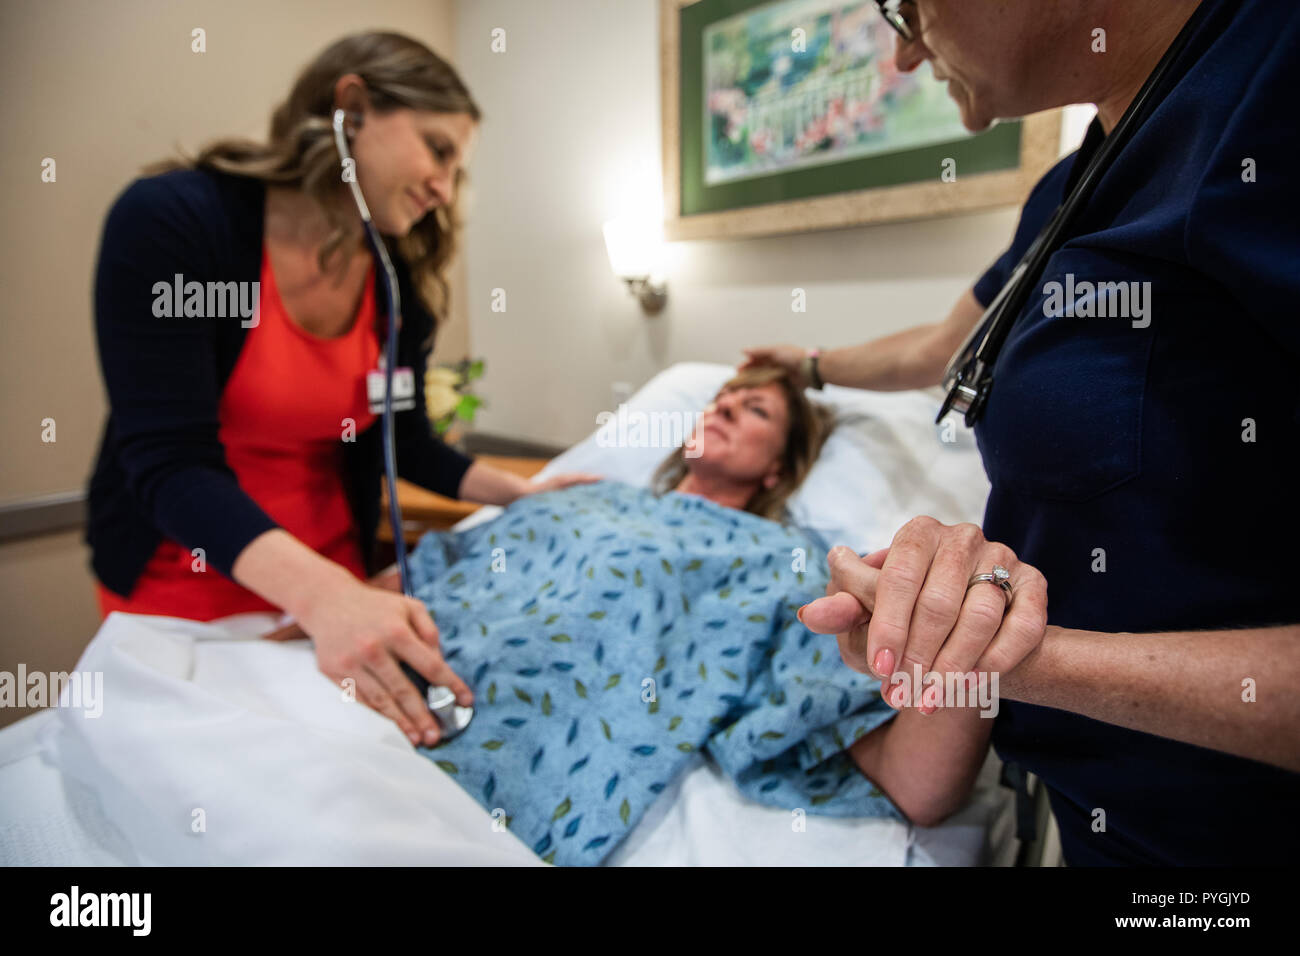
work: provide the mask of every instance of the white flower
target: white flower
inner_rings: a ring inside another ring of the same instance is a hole
[[[433,381],[427,381],[425,392],[426,403],[428,416],[434,420],[440,420],[455,410],[460,402],[460,395],[454,388],[447,384]]]
[[[454,369],[434,366],[427,369],[425,379],[426,388],[432,385],[441,385],[453,388],[460,383],[461,375]]]

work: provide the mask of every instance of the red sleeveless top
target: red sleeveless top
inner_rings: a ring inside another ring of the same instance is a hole
[[[322,555],[365,577],[359,537],[344,490],[342,444],[350,418],[354,436],[365,429],[377,418],[368,411],[365,374],[376,367],[380,350],[375,331],[374,263],[368,271],[360,310],[349,332],[329,340],[310,334],[290,319],[279,297],[265,245],[262,254],[259,323],[250,329],[219,402],[219,438],[240,487],[282,528]],[[167,615],[203,621],[243,612],[281,610],[211,567],[199,572],[198,556],[165,536],[126,599],[96,582],[101,611]]]

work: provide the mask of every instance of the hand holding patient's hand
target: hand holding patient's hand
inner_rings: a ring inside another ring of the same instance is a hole
[[[1022,563],[1006,545],[988,541],[974,524],[944,525],[932,518],[918,517],[899,530],[889,548],[862,558],[846,547],[833,548],[828,558],[832,576],[827,595],[803,607],[799,617],[811,631],[837,634],[842,658],[850,668],[880,677],[886,700],[895,708],[908,702],[905,683],[890,690],[889,677],[897,671],[923,675],[930,673],[1009,672],[1040,645],[1046,629],[1047,581],[1035,567]],[[1008,609],[1003,590],[983,581],[966,588],[972,575],[989,572],[995,563],[1008,569],[1014,597]],[[928,713],[940,702],[927,692],[921,710]]]

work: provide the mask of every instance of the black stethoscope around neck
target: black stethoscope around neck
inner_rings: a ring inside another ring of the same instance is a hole
[[[993,372],[999,353],[1047,262],[1064,241],[1066,228],[1071,224],[1119,153],[1180,77],[1173,66],[1214,4],[1204,1],[1183,27],[1110,134],[1104,137],[1076,184],[1029,247],[985,312],[951,358],[943,374],[942,387],[948,392],[935,421],[939,424],[952,410],[962,414],[967,426],[973,427],[983,413],[995,382]]]

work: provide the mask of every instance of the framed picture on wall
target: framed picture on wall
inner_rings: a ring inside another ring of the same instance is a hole
[[[671,240],[769,235],[935,216],[1019,203],[1059,156],[1060,111],[998,124],[974,136],[963,128],[956,105],[926,68],[903,74],[893,66],[894,34],[873,0],[660,0],[665,237]]]

